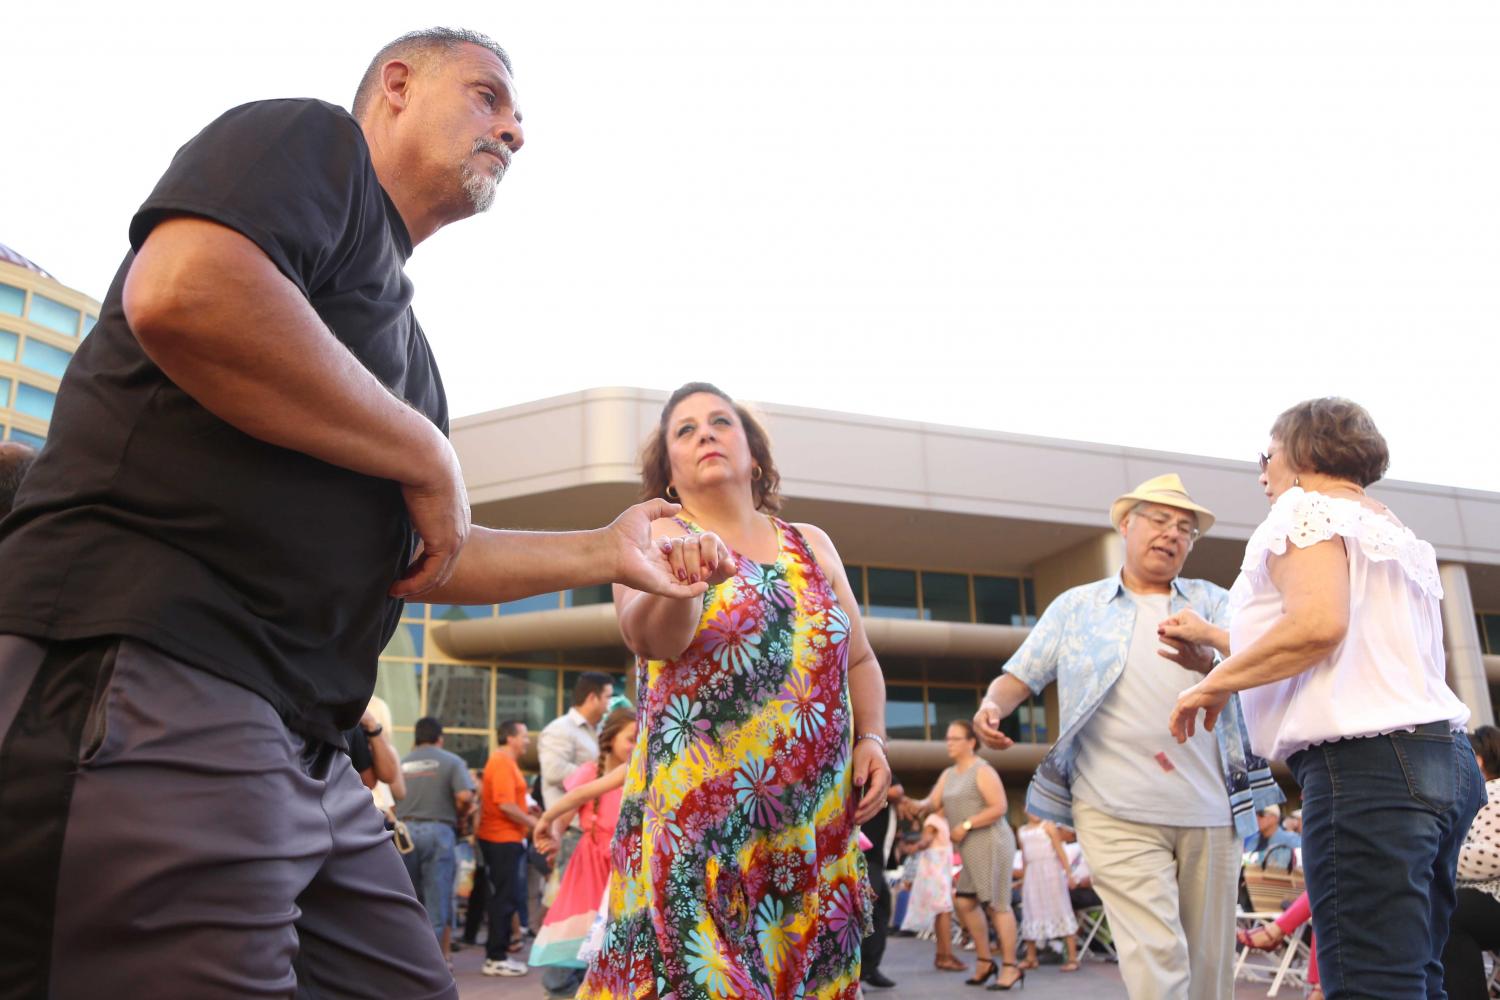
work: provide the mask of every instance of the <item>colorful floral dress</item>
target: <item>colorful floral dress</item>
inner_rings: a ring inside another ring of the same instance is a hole
[[[859,995],[860,942],[867,930],[869,885],[853,822],[852,721],[847,684],[849,620],[801,533],[776,519],[780,553],[774,564],[759,564],[740,556],[737,575],[705,593],[696,637],[678,660],[638,662],[639,739],[630,763],[614,850],[606,939],[577,997],[697,1000],[743,997],[759,1000],[852,1000]]]

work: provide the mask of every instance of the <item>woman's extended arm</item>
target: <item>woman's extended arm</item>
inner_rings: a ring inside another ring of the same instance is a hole
[[[673,597],[647,593],[616,583],[613,594],[622,636],[632,652],[647,659],[669,660],[678,658],[693,640],[703,608],[703,596]],[[665,554],[671,569],[682,583],[703,581],[711,588],[732,576],[738,568],[731,552],[714,533],[691,534],[669,519],[652,522],[652,538]]]
[[[537,821],[533,832],[534,846],[550,859],[555,856],[558,846],[557,838],[553,836],[553,826],[559,821],[569,821],[573,815],[582,805],[599,797],[608,792],[623,786],[629,764],[622,763],[604,775],[570,790],[546,809]]]

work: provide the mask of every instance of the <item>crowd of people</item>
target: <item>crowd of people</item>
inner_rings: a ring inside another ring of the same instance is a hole
[[[1108,508],[1125,553],[1120,571],[1056,596],[990,686],[975,716],[947,727],[948,767],[922,799],[904,797],[887,760],[884,677],[834,541],[816,525],[781,519],[780,476],[765,429],[721,388],[695,381],[671,394],[642,452],[642,501],[597,531],[531,533],[473,526],[436,363],[413,313],[405,260],[441,227],[484,211],[524,138],[508,54],[482,34],[434,28],[385,45],[358,84],[351,112],[314,100],[257,101],[225,113],[183,147],[129,225],[130,247],[94,327],[63,376],[47,446],[36,457],[0,450],[16,503],[0,526],[0,885],[0,984],[23,996],[457,995],[450,968],[457,844],[472,837],[483,872],[486,975],[526,975],[520,935],[537,923],[531,956],[551,994],[584,998],[854,997],[893,983],[879,968],[893,900],[884,873],[891,809],[919,825],[901,925],[934,927],[938,969],[963,970],[946,931],[954,913],[977,953],[969,984],[1004,991],[1022,984],[1042,942],[1060,939],[1075,970],[1076,836],[1132,998],[1200,1000],[1230,996],[1242,850],[1277,847],[1280,791],[1267,761],[1285,761],[1301,790],[1300,849],[1323,992],[1330,998],[1474,995],[1480,949],[1494,947],[1499,895],[1493,806],[1471,830],[1497,763],[1494,730],[1463,738],[1470,710],[1446,687],[1435,551],[1365,490],[1386,472],[1387,445],[1364,410],[1345,399],[1310,399],[1275,418],[1258,481],[1269,503],[1231,591],[1180,573],[1214,516],[1174,473],[1147,480]],[[539,791],[525,782],[532,738],[524,720],[505,721],[477,782],[432,717],[415,721],[413,748],[396,767],[387,718],[371,702],[377,664],[406,599],[482,605],[607,582],[635,665],[633,705],[615,705],[612,677],[584,675],[569,710],[538,734]],[[1002,720],[1055,683],[1061,728],[1030,784],[1018,837],[1001,779],[980,750],[1009,748]],[[554,866],[546,915],[531,912],[524,888],[535,857]]]

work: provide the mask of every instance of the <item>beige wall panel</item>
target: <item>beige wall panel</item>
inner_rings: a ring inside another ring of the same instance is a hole
[[[1119,456],[1092,451],[1045,447],[995,438],[939,433],[927,433],[928,478],[932,493],[945,496],[1005,500],[1022,504],[1069,508],[1080,513],[1105,509],[1117,493],[1121,476]]]
[[[453,431],[454,443],[462,462],[470,492],[476,496],[502,495],[523,483],[528,484],[527,491],[558,487],[571,475],[573,482],[579,482],[583,456],[583,423],[585,411],[577,406],[554,406],[507,414],[503,420],[467,423]]]
[[[773,434],[777,461],[785,477],[814,488],[827,485],[846,499],[889,493],[920,495],[926,492],[926,471],[920,435],[914,431],[832,422],[822,422],[799,416],[776,415]],[[819,488],[818,495],[829,495]]]
[[[1487,499],[1462,490],[1456,501],[1464,536],[1469,549],[1487,554],[1496,561],[1500,561],[1500,506],[1493,497]]]

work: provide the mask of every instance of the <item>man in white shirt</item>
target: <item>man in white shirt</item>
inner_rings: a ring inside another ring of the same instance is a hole
[[[1208,649],[1159,637],[1162,621],[1186,608],[1220,625],[1227,619],[1227,593],[1212,583],[1178,576],[1196,538],[1214,522],[1212,512],[1192,501],[1177,474],[1150,479],[1112,504],[1111,522],[1125,539],[1125,562],[1120,574],[1067,591],[1052,602],[990,689],[974,723],[981,738],[993,748],[1010,744],[998,729],[1000,720],[1055,679],[1058,684],[1062,734],[1037,771],[1028,794],[1026,810],[1076,830],[1118,947],[1123,977],[1132,1000],[1214,1000],[1231,994],[1235,898],[1242,837],[1254,831],[1254,809],[1281,798],[1264,762],[1249,757],[1237,703],[1227,710],[1219,727],[1178,745],[1161,721],[1163,708],[1170,714],[1180,692],[1198,682],[1215,661]]]
[[[598,755],[597,730],[613,694],[614,678],[607,673],[587,671],[580,675],[574,686],[572,708],[544,727],[538,739],[538,753],[542,783],[544,807],[549,807],[565,794],[564,781],[576,768],[596,759]]]

